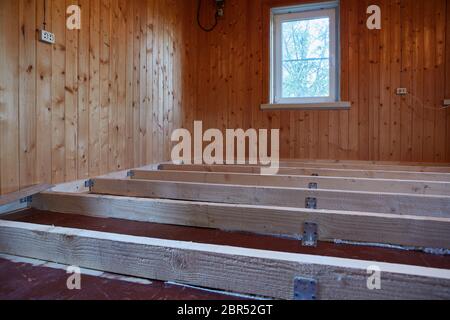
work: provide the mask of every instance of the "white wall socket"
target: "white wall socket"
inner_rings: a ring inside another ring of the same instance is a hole
[[[55,44],[55,36],[53,33],[43,30],[39,30],[39,40],[42,42],[50,44]]]
[[[401,96],[408,95],[408,91],[407,88],[397,88],[396,90],[396,94]]]

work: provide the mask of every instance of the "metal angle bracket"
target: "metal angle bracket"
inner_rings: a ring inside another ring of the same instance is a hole
[[[135,176],[135,172],[132,170],[131,170],[127,172],[127,177],[131,178]]]
[[[317,198],[311,197],[307,197],[305,200],[305,208],[310,209],[317,209],[317,203],[318,205]]]
[[[308,188],[311,189],[318,189],[318,183],[314,182],[312,182],[308,184]]]
[[[23,204],[28,203],[32,203],[32,201],[33,197],[31,196],[30,196],[20,199],[20,203]]]
[[[296,277],[294,280],[294,300],[307,301],[317,300],[317,294],[318,284],[316,280],[310,278]]]
[[[90,179],[90,180],[85,181],[85,187],[90,189],[88,190],[91,190],[94,186],[94,180]]]
[[[302,240],[302,245],[306,247],[317,247],[318,235],[318,225],[314,223],[305,222],[304,225],[304,230]]]

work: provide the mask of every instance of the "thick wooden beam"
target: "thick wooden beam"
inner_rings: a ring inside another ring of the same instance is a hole
[[[450,217],[450,196],[441,196],[394,194],[347,191],[270,187],[191,183],[119,179],[93,179],[92,193],[123,196],[170,199],[237,204],[244,204],[278,206],[301,208],[307,207],[307,202],[311,203],[315,200],[317,209],[339,210],[346,211],[358,211],[409,215],[443,217]]]
[[[417,162],[395,161],[378,161],[356,160],[343,160],[321,159],[281,159],[280,162],[291,163],[301,162],[318,163],[318,164],[323,163],[327,164],[331,163],[344,164],[372,165],[384,165],[393,166],[426,167],[450,167],[450,163],[426,162]]]
[[[32,204],[34,208],[41,210],[67,214],[73,214],[91,216],[103,218],[112,218],[154,223],[167,224],[247,232],[262,234],[275,235],[300,239],[303,233],[304,222],[315,223],[318,227],[318,240],[323,241],[345,240],[358,242],[377,243],[425,248],[450,248],[450,218],[439,218],[356,212],[345,212],[333,210],[317,210],[230,204],[208,203],[155,199],[134,198],[109,196],[61,193],[43,193],[38,196]]]
[[[385,164],[373,162],[359,162],[331,161],[325,162],[327,161],[301,160],[289,160],[285,161],[280,161],[280,167],[304,167],[315,168],[334,169],[367,170],[390,171],[424,172],[437,173],[450,173],[450,166],[423,165],[391,164]]]
[[[266,186],[296,188],[309,188],[311,183],[316,184],[319,189],[343,190],[358,191],[381,192],[413,194],[444,195],[450,195],[450,182],[415,181],[411,180],[399,180],[377,179],[334,177],[291,176],[287,175],[273,175],[275,176],[252,174],[204,172],[182,171],[132,170],[131,175],[132,179],[184,182],[224,184],[258,186]]]
[[[361,170],[341,169],[307,168],[309,167],[297,168],[293,167],[291,168],[281,167],[278,172],[279,175],[327,176],[365,178],[385,179],[408,180],[437,181],[450,182],[450,174],[446,173],[414,172],[400,171]],[[162,164],[157,168],[160,170],[185,171],[221,172],[226,173],[238,173],[261,174],[261,166],[217,165],[210,166],[206,165],[186,165]]]
[[[46,184],[39,184],[21,190],[16,192],[7,194],[0,196],[0,206],[6,205],[20,200],[44,191],[48,190],[52,188],[52,185]]]
[[[5,221],[0,221],[0,253],[15,255],[120,274],[165,281],[174,281],[186,284],[235,292],[282,299],[292,299],[294,295],[294,279],[299,277],[317,280],[316,298],[321,299],[450,299],[450,270],[445,270],[365,261],[265,251],[250,249],[147,238],[74,229]],[[367,286],[369,268],[375,265],[381,269],[382,290],[369,290]]]

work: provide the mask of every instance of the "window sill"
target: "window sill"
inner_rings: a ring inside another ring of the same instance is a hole
[[[294,104],[261,104],[261,111],[278,111],[283,110],[287,111],[304,110],[333,110],[350,110],[351,106],[351,102],[345,102],[340,102],[318,103]]]

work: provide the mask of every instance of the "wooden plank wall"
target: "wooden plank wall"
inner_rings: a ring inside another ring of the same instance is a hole
[[[186,3],[175,0],[66,0],[0,0],[0,194],[12,192],[36,183],[56,183],[88,177],[168,159],[170,147],[169,139],[171,130],[180,124],[182,66],[183,23],[181,17]],[[79,32],[66,29],[66,10],[69,4],[79,4],[82,10],[82,28]],[[44,10],[48,29],[56,34],[56,44],[52,46],[38,42],[36,29],[41,28],[44,20]]]
[[[269,28],[268,13],[270,7],[298,4],[306,1],[298,0],[226,0],[225,15],[216,30],[207,34],[197,27],[195,19],[191,19],[191,31],[188,46],[191,52],[191,64],[198,72],[189,71],[189,79],[183,79],[196,87],[196,94],[185,101],[184,125],[189,128],[194,120],[203,120],[205,128],[281,128],[281,158],[306,158],[450,162],[450,109],[443,109],[442,101],[450,96],[450,56],[448,48],[450,44],[450,0],[341,0],[341,94],[343,100],[352,101],[351,111],[290,111],[262,112],[259,108],[260,104],[268,102],[268,48]],[[369,31],[366,27],[366,8],[372,4],[380,5],[382,12],[382,30]],[[202,22],[207,25],[214,9],[205,5],[210,1],[203,1]],[[411,95],[402,98],[394,94],[397,87],[407,87]]]

